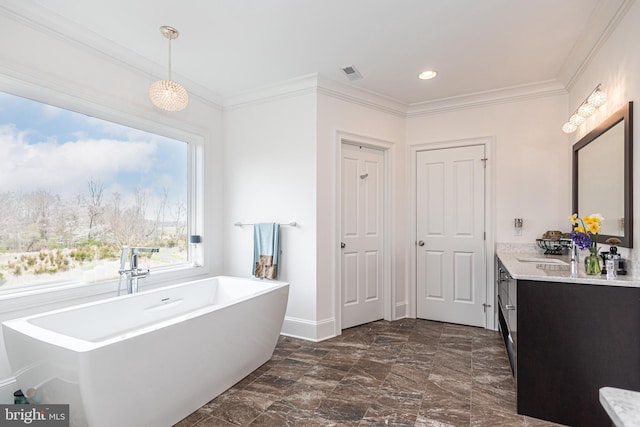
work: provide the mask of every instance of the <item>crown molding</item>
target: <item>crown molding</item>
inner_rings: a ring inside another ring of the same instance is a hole
[[[91,55],[100,57],[130,70],[146,79],[163,79],[166,72],[166,67],[147,59],[125,47],[111,41],[57,14],[49,12],[45,9],[32,3],[18,0],[4,0],[0,7],[0,15],[17,22],[39,32],[73,46]],[[223,103],[220,95],[197,83],[174,72],[175,80],[179,81],[189,91],[189,96],[215,109],[221,110]]]
[[[325,95],[334,98],[401,117],[406,117],[407,104],[376,93],[328,79],[315,73],[237,94],[226,99],[224,110],[228,111],[249,106],[312,93]]]
[[[557,80],[546,81],[529,84],[508,87],[504,88],[445,98],[419,103],[411,104],[406,116],[409,118],[438,113],[479,107],[497,104],[527,100],[544,97],[568,94],[566,88]]]
[[[403,118],[406,116],[409,105],[403,102],[387,96],[352,85],[339,82],[322,77],[318,78],[318,93],[358,105],[376,110]]]
[[[271,102],[278,100],[310,94],[316,94],[318,82],[317,74],[313,73],[274,84],[265,86],[252,90],[241,92],[227,98],[224,103],[224,111],[230,111],[255,105]]]
[[[320,94],[403,118],[415,117],[449,111],[453,111],[551,96],[564,95],[568,93],[564,86],[556,80],[552,80],[463,95],[424,102],[409,105],[388,97],[328,79],[322,77],[316,74],[310,74],[299,78],[245,92],[229,98],[225,103],[224,110],[229,111],[254,105],[271,102],[276,100],[308,94]]]
[[[635,1],[636,0],[600,0],[597,4],[588,21],[583,32],[578,39],[557,75],[557,79],[562,82],[569,91],[584,72],[610,36],[615,30]]]

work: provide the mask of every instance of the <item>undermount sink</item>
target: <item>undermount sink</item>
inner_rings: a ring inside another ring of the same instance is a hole
[[[557,259],[547,258],[525,257],[523,258],[516,258],[521,262],[526,262],[542,264],[564,265],[570,265],[564,261]]]

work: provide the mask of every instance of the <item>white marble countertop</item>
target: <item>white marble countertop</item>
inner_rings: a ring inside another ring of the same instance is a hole
[[[640,287],[640,277],[632,271],[625,275],[618,275],[616,279],[607,279],[605,275],[596,275],[594,276],[586,275],[584,264],[584,254],[580,256],[578,262],[572,270],[569,256],[544,255],[537,253],[527,253],[499,251],[496,253],[511,276],[516,279],[523,280],[546,281],[568,283],[588,284],[609,286]],[[554,264],[546,262],[556,262],[561,260],[565,264]],[[539,262],[531,262],[531,260],[541,260]],[[529,263],[523,260],[530,260]]]
[[[632,391],[609,387],[604,387],[599,390],[600,402],[616,427],[631,427],[640,425],[640,392]]]

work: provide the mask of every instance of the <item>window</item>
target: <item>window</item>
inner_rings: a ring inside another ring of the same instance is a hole
[[[118,278],[120,250],[124,246],[158,247],[160,251],[147,257],[143,263],[155,268],[183,266],[189,262],[188,238],[190,222],[194,217],[189,204],[189,166],[190,148],[188,143],[0,92],[0,292],[35,284],[69,282],[91,283]]]

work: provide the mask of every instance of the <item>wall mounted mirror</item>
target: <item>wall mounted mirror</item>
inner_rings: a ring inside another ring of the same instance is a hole
[[[594,213],[601,213],[605,219],[598,237],[600,243],[611,237],[619,238],[622,242],[620,246],[631,248],[633,244],[633,199],[632,176],[633,159],[632,154],[633,137],[632,132],[633,103],[629,102],[573,146],[573,211],[582,216]]]

